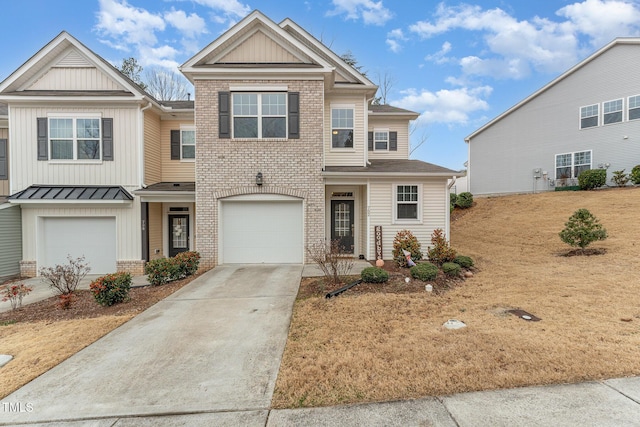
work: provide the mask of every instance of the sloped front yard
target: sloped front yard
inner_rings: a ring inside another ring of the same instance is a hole
[[[297,300],[288,341],[273,400],[274,407],[320,406],[341,403],[402,399],[480,390],[542,384],[574,382],[640,374],[640,229],[637,225],[640,211],[640,187],[583,192],[563,192],[476,199],[475,206],[452,224],[452,247],[475,260],[478,270],[474,276],[439,295],[419,291],[407,293],[346,293],[331,300],[306,296]],[[589,256],[565,256],[571,249],[557,237],[569,217],[578,208],[588,208],[601,222],[610,234],[608,240],[592,243],[604,254]],[[441,325],[452,317],[465,322],[469,327],[459,330],[445,330]],[[507,312],[512,309],[522,309],[542,319],[538,322],[526,321]]]

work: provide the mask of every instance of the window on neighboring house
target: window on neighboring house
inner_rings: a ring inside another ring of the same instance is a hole
[[[195,159],[195,146],[196,142],[195,135],[195,129],[181,129],[181,159]]]
[[[580,114],[581,121],[580,122],[580,129],[583,129],[591,127],[598,126],[599,107],[597,103],[589,106],[581,107]]]
[[[638,96],[632,96],[628,98],[628,120],[632,120],[639,119],[640,117],[640,95]]]
[[[616,99],[618,100],[609,101],[603,103],[603,123],[608,124],[617,123],[622,121],[623,103],[623,99]]]
[[[232,93],[232,100],[233,122],[233,138],[287,138],[287,108],[286,101],[287,97],[285,93]]]
[[[50,158],[53,160],[100,160],[101,148],[100,146],[101,134],[100,118],[49,118],[49,130]]]
[[[582,152],[568,153],[556,155],[556,179],[562,179],[577,178],[582,171],[591,169],[591,151],[584,151]]]
[[[389,132],[385,130],[386,131],[382,131],[374,130],[374,150],[381,150],[385,151],[389,149]]]
[[[405,220],[419,220],[419,214],[420,210],[419,203],[419,185],[396,185],[395,210],[395,219],[400,221]]]
[[[331,111],[332,139],[332,148],[353,148],[354,126],[354,108],[332,108]]]

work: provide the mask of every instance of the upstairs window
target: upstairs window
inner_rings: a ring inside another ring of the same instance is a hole
[[[379,151],[387,151],[389,148],[389,131],[384,131],[374,130],[374,150]]]
[[[232,93],[232,100],[233,122],[233,138],[287,138],[287,106],[286,101],[287,97],[285,93]]]
[[[353,148],[354,128],[354,108],[332,108],[331,113],[332,137],[332,148]]]
[[[181,145],[181,159],[195,159],[195,146],[196,142],[195,135],[195,129],[185,129],[180,129],[181,137],[180,141]]]
[[[591,170],[591,151],[582,151],[584,152],[566,153],[556,155],[556,179],[565,179],[576,178],[585,170]]]
[[[581,107],[580,114],[581,121],[580,122],[580,129],[584,129],[586,128],[598,126],[599,107],[597,103],[589,106]]]
[[[638,96],[632,96],[628,98],[628,120],[632,120],[639,119],[640,117],[640,95]]]
[[[419,190],[419,185],[397,185],[395,188],[396,192],[395,203],[395,219],[401,221],[416,221],[420,219]]]
[[[603,122],[605,125],[608,124],[617,123],[622,121],[623,103],[623,99],[612,100],[614,101],[603,102]]]
[[[100,160],[101,146],[101,118],[49,118],[49,138],[50,156],[51,160]]]

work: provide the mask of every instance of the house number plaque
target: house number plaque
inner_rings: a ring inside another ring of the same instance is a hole
[[[375,244],[376,260],[381,259],[383,259],[382,236],[382,227],[380,226],[376,226],[374,227],[375,237]]]

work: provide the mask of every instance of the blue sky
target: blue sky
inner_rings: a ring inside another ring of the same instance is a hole
[[[350,51],[374,83],[385,76],[393,82],[387,97],[388,103],[421,113],[412,136],[412,145],[424,141],[411,157],[459,170],[468,158],[464,137],[550,81],[616,37],[640,36],[640,0],[455,1],[361,0],[131,0],[22,0],[13,2],[4,1],[0,18],[0,38],[3,42],[0,81],[7,77],[61,31],[66,30],[99,55],[117,65],[125,58],[134,56],[145,69],[157,67],[173,69],[184,62],[251,11],[257,8],[277,23],[288,17],[322,41],[339,55]]]

